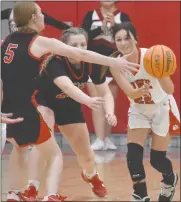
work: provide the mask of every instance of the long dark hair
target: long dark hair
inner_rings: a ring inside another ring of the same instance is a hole
[[[127,39],[131,39],[130,33],[132,33],[132,34],[137,42],[138,42],[138,38],[136,30],[134,26],[131,22],[123,22],[118,24],[117,24],[112,28],[113,38],[115,41],[115,37],[116,33],[122,30],[126,30],[127,32]],[[109,70],[109,67],[107,66],[103,66],[101,70],[101,78],[103,78]],[[123,54],[118,51],[117,51],[113,53],[113,55],[112,53],[110,57],[118,57],[116,56],[121,55]]]

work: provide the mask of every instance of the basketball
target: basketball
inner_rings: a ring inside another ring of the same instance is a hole
[[[157,78],[161,78],[166,77],[171,75],[175,72],[176,68],[176,57],[174,53],[169,47],[162,45],[156,45],[154,46],[153,46],[147,50],[144,56],[143,63],[144,61],[144,67],[147,73],[152,76]]]

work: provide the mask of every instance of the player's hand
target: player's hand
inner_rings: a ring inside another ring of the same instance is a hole
[[[1,123],[10,124],[15,124],[23,121],[25,119],[21,117],[19,117],[15,119],[9,118],[13,116],[13,114],[11,113],[6,114],[2,113],[1,114]]]
[[[108,113],[105,115],[106,121],[107,119],[108,124],[114,127],[117,125],[117,119],[115,115],[110,113]]]
[[[91,97],[89,100],[89,102],[87,104],[88,107],[95,111],[97,111],[101,108],[105,101],[104,100],[102,97]]]
[[[131,72],[138,72],[138,67],[139,69],[140,65],[136,63],[129,62],[127,59],[130,55],[131,53],[122,57],[112,58],[114,60],[112,64],[111,65],[112,68],[116,68],[118,69],[124,74],[126,73],[131,74]]]
[[[132,39],[133,38],[129,39],[130,43],[132,43],[132,47],[134,47],[134,48],[131,53],[125,55],[120,57],[120,55],[118,55],[117,59],[120,64],[115,65],[115,68],[119,68],[120,70],[123,74],[123,75],[127,74],[132,75],[132,72],[138,72],[138,70],[140,66],[141,65],[136,63],[130,62],[129,62],[134,55],[137,55],[137,50],[138,52],[136,45],[135,47],[135,42],[134,38]],[[112,67],[114,68],[113,65]]]
[[[150,97],[150,91],[149,93],[150,86],[149,85],[145,83],[141,88],[134,89],[130,94],[129,97],[133,99],[139,98],[143,96],[147,96]]]

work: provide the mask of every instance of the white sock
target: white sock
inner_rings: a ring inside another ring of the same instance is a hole
[[[19,201],[20,199],[18,195],[16,194],[21,191],[19,190],[11,190],[10,192],[12,193],[8,193],[7,196],[7,201],[9,199],[13,199]]]
[[[32,184],[35,186],[36,190],[38,190],[40,185],[40,181],[34,180],[29,180],[28,183],[27,187],[29,187],[31,183]]]
[[[96,175],[97,173],[95,169],[94,172],[91,174],[86,173],[85,169],[83,172],[85,176],[89,179],[90,179]]]

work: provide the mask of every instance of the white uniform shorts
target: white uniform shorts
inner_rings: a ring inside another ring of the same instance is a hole
[[[2,123],[0,123],[1,135],[0,139],[1,141],[0,140],[1,144],[1,154],[5,146],[6,140],[6,124]]]
[[[148,128],[152,130],[156,135],[162,136],[166,136],[168,133],[169,132],[170,120],[169,111],[170,113],[170,107],[168,98],[166,99],[164,99],[161,103],[155,104],[149,104],[145,105],[137,104],[131,104],[128,114],[128,125],[130,129],[143,128]]]

